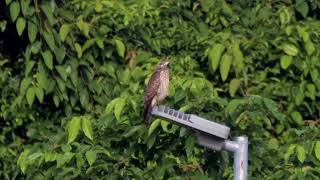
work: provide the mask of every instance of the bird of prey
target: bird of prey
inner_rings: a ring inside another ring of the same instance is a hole
[[[161,62],[160,65],[154,72],[150,78],[146,88],[145,90],[144,101],[144,119],[145,123],[149,126],[150,125],[151,113],[152,109],[155,105],[159,105],[161,101],[165,99],[168,94],[169,78],[169,66],[170,62],[168,58],[167,58]]]

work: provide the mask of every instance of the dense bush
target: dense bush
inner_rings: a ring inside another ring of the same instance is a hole
[[[52,176],[61,179],[114,179],[122,178],[127,179],[183,179],[187,177],[197,179],[232,179],[232,155],[225,152],[214,152],[197,146],[193,132],[156,118],[149,129],[142,122],[142,101],[146,81],[162,57],[169,56],[172,61],[169,96],[164,104],[171,107],[206,117],[232,127],[232,137],[245,134],[250,138],[249,174],[251,179],[320,179],[320,133],[319,126],[320,106],[319,102],[320,76],[320,2],[297,0],[266,1],[182,0],[146,0],[134,1],[88,0],[84,1],[44,0],[6,0],[0,3],[0,103],[0,179],[47,179]]]

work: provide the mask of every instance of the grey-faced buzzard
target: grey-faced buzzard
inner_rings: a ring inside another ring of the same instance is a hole
[[[144,101],[144,119],[146,123],[148,126],[150,125],[151,113],[152,108],[156,105],[159,105],[161,101],[165,99],[165,98],[168,94],[169,80],[169,66],[170,62],[167,58],[161,62],[160,65],[155,71],[150,78],[146,88],[145,90]]]

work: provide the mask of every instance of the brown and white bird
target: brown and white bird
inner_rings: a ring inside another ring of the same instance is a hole
[[[168,94],[169,80],[169,66],[170,62],[168,58],[167,58],[161,62],[160,65],[155,71],[150,78],[146,88],[145,90],[144,101],[144,118],[145,122],[148,126],[150,125],[151,115],[152,108],[156,105],[159,105],[161,101],[165,99]]]

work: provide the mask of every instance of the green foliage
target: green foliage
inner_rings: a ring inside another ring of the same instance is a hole
[[[105,179],[229,179],[233,178],[232,165],[232,155],[225,152],[214,152],[197,146],[193,132],[160,119],[154,119],[149,129],[143,124],[142,111],[143,94],[148,78],[163,57],[169,55],[171,62],[169,96],[164,103],[168,106],[205,117],[229,125],[232,130],[232,136],[247,135],[250,140],[249,173],[250,179],[317,179],[320,175],[320,162],[319,97],[320,83],[319,76],[320,36],[319,17],[320,3],[316,1],[221,1],[172,1],[168,0],[114,1],[109,0],[91,1],[56,1],[6,0],[0,7],[0,84],[1,88],[0,95],[0,179],[7,179]]]

